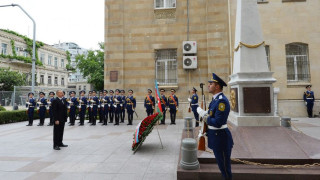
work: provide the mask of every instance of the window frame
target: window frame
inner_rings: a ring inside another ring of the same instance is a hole
[[[1,54],[6,55],[8,54],[8,44],[5,43],[1,43]],[[6,46],[4,49],[4,44]],[[4,52],[4,50],[5,50],[5,51]]]
[[[159,86],[177,86],[178,84],[178,68],[177,53],[177,49],[158,49],[156,50],[155,51],[155,73],[156,79],[159,84]],[[173,50],[175,51],[175,55],[174,58],[169,58],[159,59],[157,52],[164,51],[167,50],[169,54],[169,51]],[[173,66],[175,66],[175,79],[173,79],[171,80],[175,80],[177,82],[169,82],[171,79],[170,79],[169,78],[169,66],[170,66],[169,62],[174,62]],[[164,63],[164,82],[160,81],[159,77],[158,76],[158,69],[161,65],[158,66],[158,62],[160,63]]]
[[[175,5],[174,7],[170,7],[166,6],[167,2],[167,0],[162,0],[165,2],[163,4],[165,5],[162,7],[156,7],[157,2],[156,4],[156,2],[160,0],[154,0],[154,8],[155,10],[162,9],[176,9],[177,5],[177,0],[173,0]]]

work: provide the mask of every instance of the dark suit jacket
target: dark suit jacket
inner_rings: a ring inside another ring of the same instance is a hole
[[[60,100],[57,96],[52,102],[52,109],[54,120],[55,121],[66,122],[67,120],[68,115],[67,114],[67,104],[66,99],[64,99]],[[63,100],[64,104],[62,102]]]

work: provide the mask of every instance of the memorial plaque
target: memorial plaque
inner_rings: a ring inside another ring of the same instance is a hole
[[[117,82],[118,80],[118,71],[110,71],[110,82]]]
[[[235,112],[238,112],[238,88],[231,88],[230,93],[231,110]]]
[[[244,108],[244,112],[247,113],[270,113],[271,111],[271,105],[270,92],[270,88],[268,87],[244,87],[243,90]]]

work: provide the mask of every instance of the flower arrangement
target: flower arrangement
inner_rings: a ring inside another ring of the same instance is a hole
[[[144,120],[140,122],[136,128],[135,132],[133,135],[133,139],[132,150],[135,151],[140,147],[146,138],[152,131],[154,127],[154,126],[158,121],[162,119],[162,113],[156,113],[145,118]]]

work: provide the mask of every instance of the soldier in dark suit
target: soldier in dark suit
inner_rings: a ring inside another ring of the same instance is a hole
[[[230,107],[229,102],[225,95],[222,92],[223,86],[227,86],[226,83],[215,74],[213,72],[212,78],[209,82],[208,89],[209,93],[213,94],[213,97],[208,110],[209,111],[205,111],[198,106],[197,111],[201,117],[207,117],[207,122],[208,128],[207,132],[208,140],[208,147],[213,150],[219,168],[222,174],[223,178],[228,180],[232,178],[231,166],[231,162],[230,158],[233,145],[233,141],[232,136],[228,128],[227,123],[228,116],[230,111]]]
[[[56,150],[60,150],[60,147],[67,147],[68,145],[63,144],[63,136],[65,123],[67,120],[67,104],[66,99],[63,98],[63,92],[60,90],[59,89],[56,93],[57,97],[52,101],[52,106],[54,118],[55,124],[54,122],[53,139],[53,148]]]
[[[148,89],[148,94],[145,99],[144,104],[145,109],[146,107],[147,116],[149,116],[153,114],[155,107],[155,99],[152,95],[151,92],[152,94],[152,90],[150,89]]]
[[[178,98],[175,94],[176,91],[173,89],[171,89],[171,94],[168,98],[168,103],[171,121],[170,125],[174,124],[175,125],[176,114],[178,110],[179,104]]]
[[[70,99],[68,101],[69,116],[70,120],[70,126],[74,126],[76,117],[76,107],[78,106],[79,102],[78,98],[75,97],[76,93],[75,91],[72,91],[68,94],[70,94]]]
[[[99,102],[98,106],[99,118],[99,123],[103,123],[104,121],[104,110],[102,106],[101,106],[103,103],[104,95],[103,97],[103,93],[101,90],[99,93]]]
[[[136,106],[136,100],[134,96],[131,94],[133,94],[133,90],[129,89],[131,90],[128,90],[129,95],[126,98],[126,107],[128,115],[128,124],[126,125],[132,125],[133,118],[133,114],[135,110]]]
[[[47,100],[44,98],[45,94],[44,92],[40,92],[39,94],[40,98],[38,99],[37,106],[38,108],[40,121],[38,125],[36,126],[43,126],[44,124],[46,112]]]
[[[92,117],[92,124],[90,125],[95,126],[96,124],[98,109],[99,100],[97,96],[96,97],[96,92],[94,89],[92,92],[92,100],[91,98],[90,102]]]
[[[315,99],[314,97],[314,93],[315,92],[311,91],[311,85],[307,85],[309,86],[306,86],[307,91],[305,93],[304,91],[304,96],[303,96],[305,103],[307,107],[307,109],[308,117],[311,118],[313,117],[313,108]]]
[[[161,106],[163,113],[163,119],[162,119],[160,124],[165,124],[166,115],[167,107],[167,98],[164,93],[165,93],[165,89],[160,89],[160,95],[161,93],[160,98]]]
[[[103,121],[104,119],[103,125],[107,125],[108,119],[108,114],[110,107],[110,100],[108,95],[108,91],[106,90],[104,90],[103,93],[104,97],[102,101],[102,105],[101,105],[103,109],[103,117],[104,115]]]
[[[115,95],[113,100],[114,104],[115,112],[115,124],[113,125],[119,125],[120,116],[121,110],[121,103],[122,99],[120,95],[119,96],[120,90],[118,89],[116,89],[115,93],[117,94]]]
[[[121,111],[120,115],[121,119],[121,123],[124,123],[125,115],[126,101],[125,90],[121,90],[121,98],[122,100],[120,106],[121,104]]]
[[[54,124],[53,114],[52,107],[51,105],[53,100],[54,100],[55,93],[54,92],[50,92],[49,95],[48,101],[47,102],[49,110],[50,121],[48,125],[46,126],[53,126]]]
[[[80,124],[80,126],[83,126],[84,125],[84,121],[87,107],[87,98],[85,96],[85,92],[83,89],[81,92],[80,90],[80,95],[81,95],[79,99],[79,107],[78,105],[79,110]]]
[[[31,92],[29,93],[28,94],[28,98],[26,104],[27,111],[28,117],[28,121],[30,122],[25,126],[32,126],[33,124],[34,109],[36,106],[36,101],[33,97],[34,95],[35,94]]]
[[[197,90],[197,89],[193,87],[192,90],[193,95],[192,96],[191,98],[188,98],[188,100],[190,103],[192,111],[193,111],[196,122],[196,125],[194,126],[198,127],[199,125],[199,114],[197,112],[197,108],[199,107],[198,102],[199,99],[197,93],[196,94]]]
[[[110,120],[109,123],[113,123],[114,116],[115,112],[114,103],[114,92],[115,91],[111,90],[109,92],[110,95],[109,96],[110,103],[108,104],[109,106],[109,116]]]

